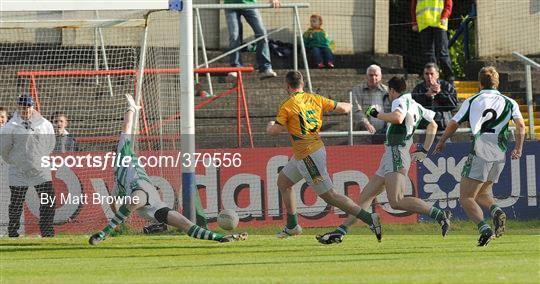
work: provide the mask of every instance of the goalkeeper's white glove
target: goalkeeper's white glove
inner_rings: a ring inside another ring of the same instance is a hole
[[[142,108],[141,106],[137,106],[133,98],[130,94],[124,94],[128,102],[128,110],[126,111],[131,111],[136,112]]]
[[[424,149],[424,148],[422,145],[418,147],[416,151],[412,153],[412,159],[417,162],[423,162],[426,157],[427,157],[428,151]]]

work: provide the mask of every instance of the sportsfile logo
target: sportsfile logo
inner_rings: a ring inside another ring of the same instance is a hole
[[[119,156],[113,152],[109,152],[104,155],[91,155],[91,154],[75,156],[70,155],[64,156],[43,156],[41,159],[41,167],[45,168],[49,168],[54,171],[62,167],[75,168],[89,168],[105,170],[109,168],[118,167],[139,167],[144,168],[181,167],[196,167],[201,165],[206,168],[211,167],[241,167],[242,163],[242,157],[240,153],[223,152],[207,153],[186,153],[178,152],[176,156],[172,155],[161,155],[157,156],[151,155],[148,156],[144,155],[134,157],[130,156]]]

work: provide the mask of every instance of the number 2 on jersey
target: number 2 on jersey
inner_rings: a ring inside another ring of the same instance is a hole
[[[482,117],[486,117],[487,114],[491,114],[491,118],[488,120],[482,123],[480,133],[495,133],[495,129],[493,127],[495,126],[495,122],[497,118],[497,114],[495,110],[491,109],[487,109],[482,113]]]
[[[318,127],[318,123],[317,119],[312,117],[312,115],[316,113],[315,112],[314,110],[306,110],[305,115],[301,112],[298,113],[298,116],[300,124],[301,131],[304,136],[308,131],[311,133],[316,132],[316,131]],[[313,123],[313,128],[308,128],[310,129],[306,128],[312,125]]]

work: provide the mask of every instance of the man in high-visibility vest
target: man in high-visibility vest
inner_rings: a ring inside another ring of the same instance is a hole
[[[420,33],[421,46],[425,57],[425,63],[437,63],[438,59],[446,80],[453,84],[454,78],[448,48],[448,38],[447,34],[448,20],[451,14],[453,5],[452,0],[412,0],[410,8],[412,19],[412,30]]]

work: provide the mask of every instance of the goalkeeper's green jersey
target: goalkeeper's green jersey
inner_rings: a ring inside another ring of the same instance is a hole
[[[114,175],[116,187],[115,194],[118,196],[126,196],[131,194],[133,189],[141,187],[140,181],[145,181],[149,184],[152,184],[144,168],[139,165],[138,156],[133,149],[133,144],[128,134],[122,133],[117,149],[116,156],[114,163]],[[124,157],[130,157],[130,163],[124,167],[122,163],[127,158]]]

